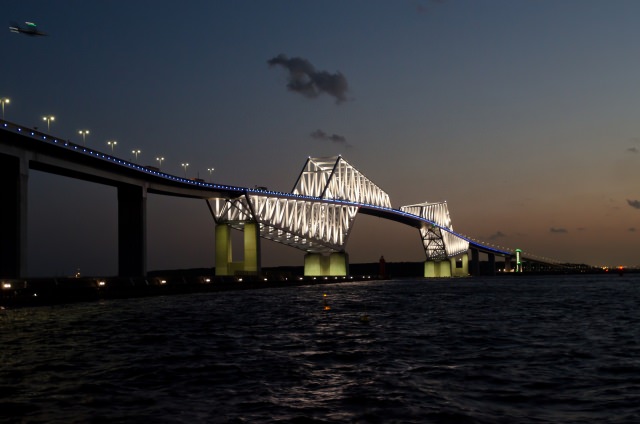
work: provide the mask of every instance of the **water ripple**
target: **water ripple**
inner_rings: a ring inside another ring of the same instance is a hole
[[[640,421],[640,280],[631,276],[618,279],[610,277],[505,278],[435,281],[397,281],[354,283],[149,298],[9,310],[0,317],[0,422],[46,423],[137,423],[146,421],[162,423],[394,423],[636,423]],[[365,314],[372,318],[366,323],[359,318]],[[324,311],[324,300],[332,307]]]

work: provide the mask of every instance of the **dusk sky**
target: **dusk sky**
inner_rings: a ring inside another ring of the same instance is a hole
[[[140,148],[139,164],[157,166],[156,157],[163,156],[162,171],[185,176],[181,163],[188,162],[187,175],[219,183],[290,191],[307,157],[341,155],[389,194],[393,207],[423,202],[448,201],[454,230],[472,238],[558,260],[596,265],[639,265],[640,237],[640,2],[633,0],[529,0],[195,1],[53,1],[5,0],[1,13],[7,24],[0,34],[3,59],[0,74],[0,96],[12,99],[5,109],[6,120],[46,130],[43,115],[55,115],[50,133],[81,144],[80,130],[90,130],[86,145],[108,151],[107,140],[117,140],[114,155],[132,160],[131,150]],[[70,275],[79,267],[84,275],[116,275],[117,189],[32,171],[29,188],[29,276]],[[215,266],[214,223],[204,201],[149,195],[148,200],[148,270]],[[371,217],[358,216],[347,246],[351,263],[376,262],[382,254],[388,262],[425,260],[418,230]],[[302,265],[304,252],[263,240],[263,266]],[[8,31],[9,22],[33,21],[48,37],[30,37]]]

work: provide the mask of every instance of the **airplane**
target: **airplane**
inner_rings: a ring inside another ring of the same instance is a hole
[[[11,32],[20,33],[31,36],[45,36],[48,34],[38,31],[35,23],[31,22],[25,22],[25,26],[22,27],[13,22],[9,28]]]

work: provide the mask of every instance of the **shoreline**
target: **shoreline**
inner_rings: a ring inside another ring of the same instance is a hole
[[[317,277],[273,278],[250,276],[222,277],[204,276],[188,276],[151,277],[109,277],[105,278],[83,277],[44,278],[3,280],[0,290],[0,307],[7,308],[45,306],[70,303],[169,295],[273,288],[286,287],[388,279],[388,277],[375,276]]]

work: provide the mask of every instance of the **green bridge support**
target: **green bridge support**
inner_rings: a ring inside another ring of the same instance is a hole
[[[424,267],[424,277],[427,278],[450,277],[461,277],[469,275],[469,261],[467,252],[462,254],[448,259],[437,261],[426,260]]]
[[[242,261],[233,262],[231,234],[231,227],[227,224],[220,224],[216,225],[216,241],[215,245],[216,251],[216,276],[252,275],[256,276],[261,274],[261,259],[259,229],[259,224],[255,222],[245,222],[243,234],[244,236],[244,256]]]
[[[325,256],[319,253],[306,253],[304,260],[304,276],[347,276],[349,271],[348,258],[348,254],[345,252],[334,252],[327,256]]]

